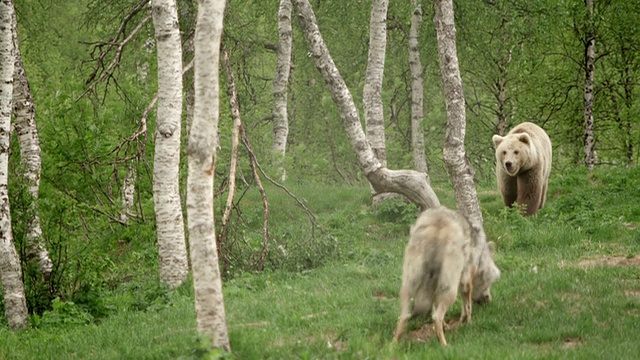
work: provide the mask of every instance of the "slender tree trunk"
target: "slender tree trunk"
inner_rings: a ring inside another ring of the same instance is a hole
[[[198,331],[208,337],[213,347],[230,350],[226,323],[220,271],[216,243],[213,203],[213,190],[215,167],[219,113],[219,59],[225,0],[199,0],[197,23],[194,43],[195,47],[195,93],[194,116],[188,142],[187,209],[191,259],[195,293],[195,302]]]
[[[127,168],[125,176],[123,180],[122,189],[121,200],[122,206],[120,214],[120,220],[123,224],[127,223],[129,218],[132,214],[132,211],[135,200],[135,186],[137,174],[137,169],[136,169],[134,160],[128,160],[127,163]]]
[[[274,104],[273,107],[273,122],[274,140],[272,148],[280,176],[282,182],[286,181],[286,171],[283,163],[286,152],[286,146],[289,129],[288,125],[287,102],[287,87],[291,65],[292,43],[291,9],[292,7],[291,0],[281,0],[278,15],[278,26],[279,40],[277,54],[277,61],[273,87]]]
[[[231,115],[233,122],[233,127],[231,137],[232,144],[228,185],[229,187],[228,194],[221,222],[222,232],[224,235],[227,224],[230,218],[233,202],[236,190],[236,175],[238,160],[239,136],[242,124],[238,104],[236,104],[237,96],[235,88],[235,81],[233,75],[228,53],[225,49],[224,56],[224,62],[227,73],[227,84],[228,82],[227,94],[231,111]],[[224,239],[219,235],[220,246],[223,246]],[[233,87],[229,86],[234,83]]]
[[[20,147],[21,165],[31,198],[29,206],[30,210],[26,239],[28,244],[26,253],[27,259],[37,261],[39,270],[46,280],[50,277],[53,266],[50,256],[45,246],[40,221],[38,206],[40,177],[42,159],[38,132],[35,120],[35,108],[33,99],[31,95],[29,82],[23,64],[19,47],[15,11],[13,11],[12,33],[15,58],[13,100],[14,127],[18,136]]]
[[[594,146],[595,142],[594,129],[594,119],[593,115],[594,95],[595,39],[593,20],[594,7],[593,0],[584,0],[589,13],[588,18],[588,23],[585,41],[585,61],[584,108],[584,159],[587,169],[592,170],[595,162]]]
[[[373,0],[370,21],[370,30],[368,60],[364,83],[363,94],[364,115],[366,131],[366,136],[376,157],[380,162],[383,167],[387,167],[383,105],[381,94],[384,72],[384,68],[386,48],[386,27],[388,4],[388,0]]]
[[[417,170],[425,173],[429,182],[428,168],[426,160],[424,138],[422,123],[424,115],[423,72],[420,58],[419,43],[418,39],[421,27],[423,14],[421,4],[416,0],[412,0],[413,11],[411,18],[411,24],[408,42],[409,54],[409,64],[412,81],[411,89],[412,93],[411,98],[411,140],[413,152],[413,159]]]
[[[12,25],[13,3],[9,0],[0,0],[0,7],[0,279],[3,289],[5,315],[10,329],[19,329],[27,326],[28,316],[20,259],[14,245],[12,232],[8,188],[8,167],[10,147],[11,113],[11,107],[13,88],[14,62],[14,54],[12,38]]]
[[[634,84],[629,63],[627,59],[627,54],[629,51],[624,44],[621,49],[621,57],[624,59],[625,65],[623,72],[622,79],[624,91],[624,102],[626,111],[626,115],[621,122],[621,127],[623,131],[625,140],[624,143],[625,154],[627,159],[627,166],[633,166],[634,160],[634,141],[632,129],[632,120],[630,114],[632,113],[633,103],[633,91]]]
[[[436,30],[440,65],[443,82],[447,113],[447,128],[445,136],[444,159],[453,183],[458,211],[467,217],[474,228],[480,232],[481,241],[486,241],[483,225],[483,221],[474,182],[474,171],[466,155],[464,144],[466,123],[465,112],[465,102],[457,55],[453,4],[453,0],[436,0],[434,21]]]
[[[176,4],[175,0],[152,0],[152,9],[158,57],[158,96],[157,121],[155,139],[154,175],[153,188],[158,239],[160,278],[171,287],[177,287],[185,281],[188,273],[188,264],[179,186],[180,141],[182,106],[182,53]]]
[[[497,123],[496,130],[498,135],[503,136],[506,134],[507,124],[507,120],[506,101],[507,97],[506,86],[506,78],[501,73],[499,78],[495,85],[497,92]]]
[[[388,5],[388,0],[373,0],[371,12],[369,29],[370,29],[368,58],[363,90],[363,97],[364,119],[366,136],[376,157],[380,162],[383,167],[387,168],[383,103],[381,95],[384,72],[384,68],[386,49],[386,32]],[[372,185],[373,206],[377,207],[379,203],[397,194],[390,193],[377,193]]]
[[[389,192],[401,193],[423,209],[440,206],[439,200],[427,181],[425,173],[409,170],[389,170],[380,163],[367,140],[361,125],[359,114],[352,97],[344,81],[334,63],[319,31],[314,13],[308,0],[292,0],[311,55],[315,59],[316,67],[322,75],[334,102],[338,108],[350,143],[355,153],[360,168],[378,193]]]
[[[497,101],[497,118],[496,133],[502,137],[506,134],[508,126],[507,122],[510,114],[510,108],[508,103],[509,99],[507,93],[507,88],[509,67],[512,60],[512,48],[507,48],[504,54],[502,49],[500,51],[498,63],[498,78],[495,82],[494,95]],[[506,35],[507,31],[506,26],[509,22],[508,18],[503,17],[500,23],[500,32],[499,32],[502,43],[506,46],[510,41],[509,36]]]

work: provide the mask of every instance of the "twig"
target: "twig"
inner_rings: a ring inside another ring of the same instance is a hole
[[[78,101],[84,97],[89,92],[95,93],[95,87],[107,77],[112,77],[115,67],[119,64],[124,48],[130,41],[143,27],[151,18],[151,15],[146,15],[131,33],[120,42],[113,41],[111,42],[98,44],[95,46],[100,47],[107,44],[107,49],[102,51],[96,60],[97,64],[93,72],[90,76],[86,83],[89,84],[88,88],[75,100]],[[106,68],[104,66],[105,57],[110,53],[113,48],[117,48],[112,60]],[[125,25],[133,14],[133,11],[128,18],[123,23],[114,40],[116,40],[124,30]]]
[[[241,120],[240,112],[237,99],[237,94],[235,86],[235,79],[230,65],[228,52],[224,50],[224,55],[223,59],[227,72],[229,101],[234,122],[234,130],[238,129],[243,144],[249,153],[250,165],[257,185],[262,198],[264,211],[263,220],[263,245],[258,266],[259,271],[263,271],[265,262],[269,237],[268,226],[268,221],[269,209],[267,197],[259,175],[257,169],[258,165],[256,157],[252,150]],[[232,203],[233,194],[230,190],[229,196],[227,202],[228,207],[230,200]],[[234,180],[235,178],[235,168],[231,167],[234,172]],[[230,181],[230,189],[232,185]],[[225,208],[225,213],[228,211]],[[226,223],[223,225],[226,227]],[[233,164],[233,155],[232,162]]]
[[[316,217],[310,209],[284,185],[274,180],[268,176],[259,164],[256,164],[258,168],[263,175],[270,183],[286,192],[289,196],[295,200],[305,211],[311,222],[313,226],[318,227],[319,230],[325,235],[332,237],[331,235],[326,232],[320,224]]]
[[[263,223],[263,245],[262,252],[260,258],[260,262],[258,270],[262,271],[264,269],[264,265],[266,257],[268,240],[269,239],[268,228],[268,214],[269,212],[268,203],[265,191],[260,178],[257,171],[258,164],[255,155],[252,150],[244,128],[240,125],[240,132],[242,141],[245,147],[249,154],[251,168],[258,187],[262,197],[264,210]]]

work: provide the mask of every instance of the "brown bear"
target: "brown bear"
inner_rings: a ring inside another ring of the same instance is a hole
[[[512,206],[515,201],[519,208],[527,215],[534,215],[544,206],[545,202],[552,161],[552,145],[549,137],[545,131],[537,125],[529,122],[525,122],[516,126],[505,136],[494,135],[492,139],[496,149],[496,173],[498,190],[501,192],[505,205]]]

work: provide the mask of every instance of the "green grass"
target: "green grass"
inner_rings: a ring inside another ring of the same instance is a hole
[[[332,259],[301,271],[269,270],[258,274],[246,272],[225,281],[224,294],[233,359],[415,359],[434,358],[457,359],[635,359],[640,353],[640,262],[633,258],[640,253],[640,170],[607,169],[590,176],[581,171],[552,176],[547,205],[536,217],[524,218],[504,206],[493,188],[480,188],[479,195],[488,236],[497,243],[496,262],[502,271],[502,277],[492,288],[494,302],[474,308],[473,321],[445,332],[450,346],[442,348],[434,338],[413,342],[409,336],[394,346],[390,342],[399,312],[397,293],[400,283],[402,257],[410,223],[417,213],[415,207],[396,202],[384,204],[377,210],[370,209],[368,187],[334,187],[316,184],[299,184],[291,188],[316,214],[324,229],[336,239],[335,248],[317,248],[331,253]],[[164,359],[205,357],[207,351],[196,334],[192,294],[188,286],[172,293],[163,292],[154,285],[140,284],[150,296],[136,308],[118,305],[131,301],[132,291],[122,288],[107,295],[105,302],[114,306],[109,316],[84,324],[51,323],[16,334],[0,327],[0,359]],[[287,229],[294,242],[307,227],[305,214],[277,189],[269,189],[273,234],[285,234]],[[261,226],[259,198],[251,196],[257,205],[245,215]],[[453,197],[448,187],[435,189],[444,204],[452,205]],[[409,328],[417,331],[429,319],[422,317],[410,321]],[[459,300],[446,314],[449,320],[460,316]],[[612,256],[627,262],[616,266],[598,263]]]

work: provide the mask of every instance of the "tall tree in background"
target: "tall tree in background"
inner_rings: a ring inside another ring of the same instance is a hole
[[[14,53],[12,35],[13,2],[9,0],[1,0],[0,5],[0,279],[3,288],[5,315],[10,328],[15,329],[26,327],[28,319],[28,315],[20,260],[14,245],[12,231],[8,187],[8,169],[10,146],[11,118],[11,107],[13,88],[14,62]]]
[[[383,80],[387,38],[386,28],[387,24],[388,0],[373,0],[370,19],[369,32],[369,46],[367,66],[365,75],[363,91],[364,119],[366,131],[366,136],[376,157],[383,167],[387,167],[383,105],[381,93]]]
[[[283,163],[286,152],[286,146],[289,129],[288,124],[287,100],[288,94],[288,84],[291,65],[292,45],[292,39],[291,9],[292,7],[291,0],[280,0],[280,4],[278,14],[278,28],[279,40],[277,48],[277,57],[276,70],[273,85],[273,95],[274,99],[273,110],[273,125],[274,139],[272,147],[280,175],[281,181],[286,181],[286,171]]]
[[[20,162],[30,197],[26,238],[27,242],[26,256],[28,260],[37,262],[39,271],[47,280],[50,276],[53,268],[53,264],[44,243],[43,233],[41,228],[38,207],[42,159],[38,131],[36,126],[34,101],[32,97],[29,83],[23,63],[18,41],[17,26],[15,11],[13,11],[12,32],[15,60],[13,98],[14,127],[19,140],[20,150]]]
[[[436,30],[440,65],[442,76],[447,112],[447,126],[444,149],[444,159],[453,183],[458,210],[468,218],[473,227],[481,232],[480,238],[485,239],[482,215],[474,183],[474,171],[466,155],[464,142],[466,125],[465,110],[465,102],[457,55],[453,4],[453,0],[436,0],[434,21]]]
[[[392,192],[400,193],[424,209],[440,206],[439,200],[427,181],[425,173],[409,170],[390,170],[381,164],[375,155],[363,131],[358,111],[349,90],[339,72],[326,46],[318,28],[317,21],[308,0],[293,0],[293,4],[297,14],[311,56],[315,60],[316,67],[322,76],[334,102],[338,108],[349,141],[355,153],[359,166],[377,193]]]
[[[587,169],[592,170],[595,163],[595,156],[594,147],[595,143],[593,110],[594,104],[594,89],[595,67],[595,37],[594,14],[594,7],[593,0],[585,0],[585,5],[587,9],[587,22],[584,41],[584,68],[585,74],[584,93],[584,161]]]
[[[215,229],[213,200],[214,194],[213,189],[218,141],[217,137],[219,116],[219,68],[220,46],[222,32],[225,0],[198,0],[198,14],[194,40],[195,52],[195,97],[193,122],[189,133],[188,148],[187,211],[191,261],[195,293],[195,303],[198,332],[207,336],[214,348],[230,349],[226,323],[221,277],[217,252]]]
[[[180,139],[181,129],[182,101],[182,52],[177,11],[175,0],[152,0],[151,5],[157,45],[158,67],[158,96],[157,119],[155,138],[155,146],[153,190],[156,218],[160,272],[160,278],[171,287],[175,287],[185,282],[188,272],[188,264],[183,219],[179,189]]]
[[[410,0],[413,8],[411,19],[411,24],[408,42],[409,62],[411,77],[411,139],[413,154],[413,160],[417,171],[421,171],[427,174],[428,181],[430,182],[425,154],[424,133],[423,135],[422,125],[424,110],[424,92],[423,71],[420,56],[420,51],[418,39],[420,34],[423,15],[421,4],[416,0]]]
[[[598,138],[600,143],[616,143],[623,154],[627,165],[633,166],[637,159],[636,155],[638,138],[635,134],[638,124],[637,119],[639,110],[636,104],[638,95],[636,90],[640,73],[640,28],[636,26],[638,14],[640,14],[640,4],[632,2],[618,2],[607,7],[608,22],[604,32],[599,37],[599,44],[600,52],[609,55],[604,58],[606,66],[598,67],[605,73],[602,77],[611,99],[613,116],[619,131],[600,132]]]
[[[383,167],[387,167],[384,115],[384,110],[382,98],[382,86],[384,75],[384,69],[387,40],[387,24],[388,0],[373,0],[372,3],[369,26],[369,42],[368,55],[363,90],[363,98],[364,120],[366,137],[376,157],[380,162]],[[372,187],[373,205],[375,206],[386,198],[388,194],[378,193]]]

